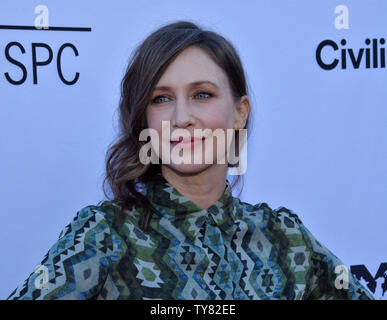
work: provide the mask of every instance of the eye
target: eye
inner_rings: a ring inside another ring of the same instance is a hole
[[[162,100],[164,99],[162,98],[169,99],[164,96],[159,96],[155,97],[152,101],[152,103],[157,104],[164,102],[166,102],[166,100]]]
[[[200,97],[199,100],[200,100],[212,97],[212,94],[207,92],[201,91],[199,92],[194,96],[199,97]]]
[[[207,99],[213,96],[212,94],[204,91],[199,91],[201,92],[197,92],[194,96],[195,97],[199,100]],[[170,99],[162,95],[159,96],[155,97],[152,101],[153,104],[159,104],[165,102],[166,102]]]

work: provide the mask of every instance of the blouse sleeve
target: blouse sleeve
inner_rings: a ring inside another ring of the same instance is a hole
[[[276,211],[285,216],[296,223],[298,231],[310,253],[309,258],[309,263],[310,267],[306,277],[306,285],[302,299],[321,300],[372,300],[376,299],[371,294],[353,275],[340,259],[335,256],[332,252],[320,243],[304,225],[297,215],[291,210],[284,207],[279,207]]]
[[[111,264],[110,257],[115,248],[114,241],[109,225],[104,217],[103,213],[99,212],[97,206],[89,206],[78,211],[76,216],[70,224],[68,224],[60,234],[58,240],[49,250],[40,263],[22,284],[13,291],[7,300],[48,300],[55,299],[78,300],[94,299],[98,294],[102,287],[106,279]]]

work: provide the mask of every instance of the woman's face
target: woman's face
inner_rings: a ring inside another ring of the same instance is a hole
[[[193,173],[201,171],[212,165],[223,163],[227,164],[226,148],[232,139],[227,139],[227,129],[243,128],[248,115],[249,105],[247,97],[242,97],[238,104],[234,101],[226,74],[204,51],[196,47],[192,46],[182,51],[168,67],[156,85],[146,111],[148,127],[157,131],[161,155],[157,148],[153,148],[165,166],[182,173]],[[216,129],[224,133],[225,141],[214,137]],[[203,132],[199,130],[210,129]],[[157,146],[152,142],[153,147]]]

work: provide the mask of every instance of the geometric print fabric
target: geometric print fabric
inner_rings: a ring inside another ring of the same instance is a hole
[[[220,299],[224,300],[243,299],[375,299],[349,272],[348,288],[337,289],[335,285],[336,276],[335,267],[343,264],[336,256],[316,240],[294,212],[284,207],[272,210],[267,203],[248,204],[233,196],[228,180],[222,197],[205,211],[181,194],[159,174],[144,188],[143,193],[150,201],[154,210],[148,231],[142,231],[139,226],[143,208],[134,206],[126,214],[123,223],[118,224],[116,217],[120,207],[113,201],[102,201],[97,205],[91,205],[81,209],[71,223],[60,233],[58,241],[52,246],[40,263],[46,272],[44,279],[40,273],[32,272],[26,280],[12,292],[8,299],[187,299]],[[47,282],[45,286],[39,285],[43,279]]]

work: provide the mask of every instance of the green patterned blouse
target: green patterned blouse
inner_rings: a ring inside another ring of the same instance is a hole
[[[228,180],[222,197],[205,211],[181,194],[159,174],[142,192],[149,198],[154,210],[148,231],[144,233],[139,226],[142,207],[134,207],[127,212],[123,224],[117,225],[115,217],[120,207],[112,201],[102,201],[97,205],[91,205],[81,209],[71,223],[60,233],[58,241],[52,246],[41,262],[23,283],[10,294],[9,299],[225,299],[375,299],[349,272],[335,273],[335,267],[342,264],[339,259],[313,237],[294,212],[284,207],[273,210],[265,203],[251,205],[234,197]]]

